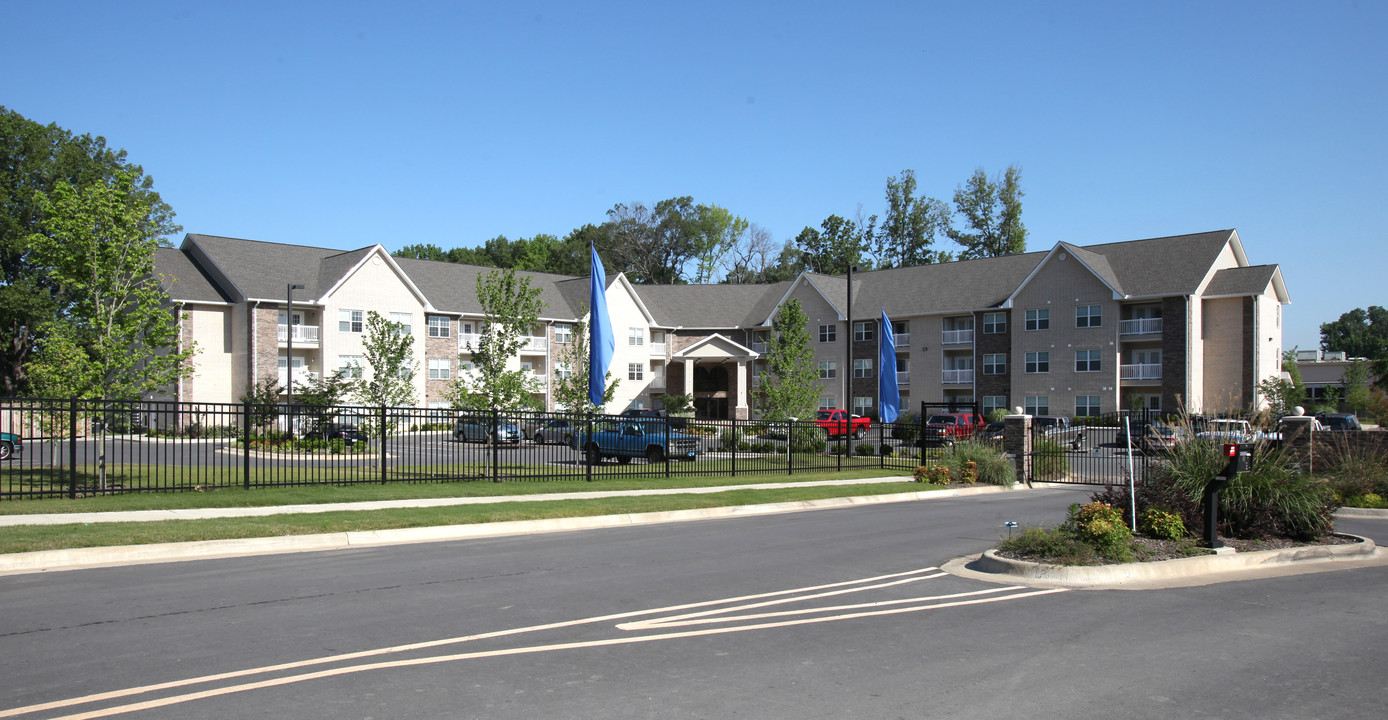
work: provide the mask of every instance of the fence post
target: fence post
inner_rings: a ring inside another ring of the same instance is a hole
[[[77,397],[72,397],[69,402],[69,499],[75,499],[77,494],[77,431],[78,427],[77,414]]]
[[[249,490],[251,486],[251,402],[248,400],[244,400],[242,409],[243,415],[243,479],[244,489]]]
[[[497,435],[499,434],[499,410],[494,407],[491,411],[491,422],[489,436],[491,446],[492,464],[492,482],[500,482],[499,473],[499,444]]]
[[[738,434],[736,422],[736,416],[735,413],[731,421],[732,455],[732,477],[737,477],[737,453],[740,442],[740,435]]]
[[[917,439],[918,451],[917,466],[924,465],[926,457],[925,453],[926,449],[925,424],[927,419],[926,408],[926,403],[922,400],[917,421]]]
[[[591,442],[593,431],[593,412],[590,408],[586,415],[586,434],[580,436],[580,441],[578,443],[579,458],[584,462],[585,470],[585,480],[592,483],[592,463],[587,460],[586,453],[586,449],[587,443]]]
[[[388,435],[386,426],[387,416],[386,406],[383,403],[379,408],[379,422],[380,448],[379,452],[380,480],[383,485],[388,484],[387,469],[387,452],[386,448]]]
[[[793,440],[795,425],[794,420],[788,420],[786,425],[787,429],[786,439],[787,445],[787,469],[788,475],[793,475]]]

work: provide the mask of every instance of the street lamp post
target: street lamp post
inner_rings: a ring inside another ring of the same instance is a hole
[[[287,315],[286,319],[287,351],[288,355],[287,362],[287,405],[292,408],[293,402],[293,379],[292,375],[293,361],[293,291],[305,289],[303,284],[288,284],[287,289]]]

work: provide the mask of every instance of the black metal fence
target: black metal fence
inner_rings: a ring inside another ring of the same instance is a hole
[[[1051,419],[1033,418],[1031,463],[1032,481],[1073,484],[1098,485],[1127,485],[1131,476],[1134,485],[1142,485],[1161,461],[1161,449],[1149,445],[1145,440],[1148,426],[1156,423],[1156,416],[1143,413],[1118,412],[1082,419],[1084,424],[1070,425]]]
[[[875,422],[864,432],[831,434],[814,422],[770,423],[756,421],[573,415],[558,413],[469,412],[446,409],[340,406],[327,408],[275,405],[27,399],[0,400],[0,455],[9,454],[0,461],[0,499],[68,497],[118,493],[374,483],[429,483],[463,481],[578,481],[615,478],[652,479],[675,476],[723,476],[878,468],[910,472],[939,454],[926,449],[916,420],[885,425]]]

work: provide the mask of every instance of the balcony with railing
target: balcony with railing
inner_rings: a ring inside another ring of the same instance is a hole
[[[898,332],[893,334],[893,342],[896,349],[900,350],[904,350],[908,348],[910,343],[910,332]]]
[[[649,382],[649,388],[655,390],[662,390],[666,388],[666,376],[653,376]]]
[[[1159,380],[1162,378],[1162,367],[1159,363],[1155,364],[1148,363],[1146,364],[1126,364],[1121,366],[1120,376],[1121,380],[1132,380],[1136,381]]]
[[[469,347],[475,350],[479,346],[481,335],[476,333],[461,333],[458,335],[459,341],[459,351],[467,352]]]
[[[1163,318],[1136,318],[1134,319],[1126,319],[1120,321],[1120,335],[1128,335],[1160,334],[1163,329]]]
[[[307,384],[318,380],[318,373],[314,371],[302,370],[296,368],[293,373],[293,379],[296,390],[301,389]],[[281,368],[278,372],[278,380],[281,386],[288,388],[289,376],[287,369]]]
[[[531,336],[524,336],[525,343],[520,347],[520,352],[534,354],[542,354],[548,351],[548,339],[545,337]]]
[[[542,393],[548,389],[548,378],[546,375],[539,373],[534,373],[530,376],[534,380],[532,387]]]
[[[750,349],[759,354],[763,354],[767,352],[767,343],[763,341],[752,341],[750,344]]]
[[[665,357],[666,353],[666,343],[661,342],[659,343],[653,342],[649,344],[650,354],[657,357]]]
[[[972,383],[974,380],[974,369],[943,369],[943,384],[961,384]]]
[[[958,330],[943,330],[942,344],[953,344],[972,343],[974,340],[974,329],[960,329]]]
[[[312,345],[318,344],[320,340],[320,327],[313,325],[295,324],[297,325],[278,324],[278,343],[287,344],[291,336],[292,327],[292,339],[295,344]]]
[[[910,384],[910,374],[909,369],[905,371],[899,371],[896,373],[898,386],[901,386]]]

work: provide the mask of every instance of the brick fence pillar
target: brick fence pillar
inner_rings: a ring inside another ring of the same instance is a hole
[[[1024,482],[1030,484],[1032,464],[1032,416],[1023,414],[1010,415],[1005,418],[1004,439],[1004,451],[1012,455],[1015,464],[1018,482]]]

